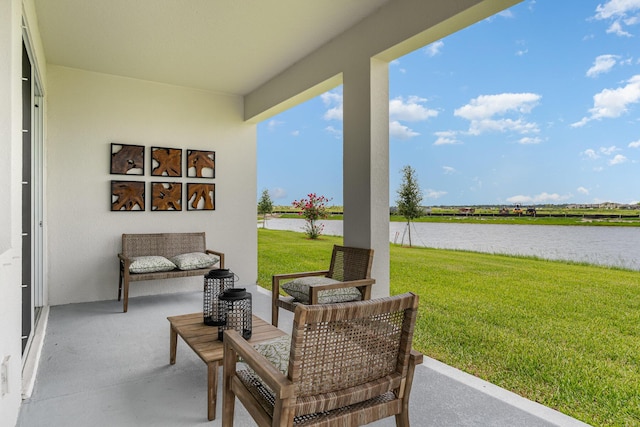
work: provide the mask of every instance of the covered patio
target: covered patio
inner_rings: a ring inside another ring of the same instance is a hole
[[[2,423],[28,425],[177,425],[199,423],[204,397],[190,385],[200,383],[202,368],[193,355],[179,348],[181,364],[167,367],[167,316],[200,310],[200,278],[140,282],[131,290],[132,309],[124,315],[116,302],[120,243],[122,233],[206,232],[208,248],[226,253],[226,265],[239,276],[239,285],[255,289],[257,278],[256,189],[256,124],[339,85],[343,84],[343,150],[344,244],[375,249],[372,275],[376,280],[373,297],[389,295],[389,135],[388,62],[514,5],[520,0],[465,0],[452,2],[412,0],[333,0],[329,1],[253,0],[231,2],[155,0],[88,1],[84,0],[11,0],[0,2],[0,149],[0,194],[4,202],[0,206],[0,353]],[[485,425],[497,415],[495,425],[514,425],[514,419],[531,420],[522,425],[544,425],[545,419],[512,405],[494,397],[490,384],[458,381],[457,372],[430,360],[421,370],[414,400],[416,425],[427,419],[434,425]],[[112,210],[112,181],[132,180],[150,192],[153,184],[168,181],[184,188],[198,180],[184,173],[171,178],[151,174],[151,150],[158,147],[175,149],[185,154],[190,150],[215,151],[215,175],[205,182],[215,184],[215,207],[211,210],[186,210],[154,213],[149,195],[146,208],[135,212]],[[147,156],[140,175],[119,175],[110,170],[111,144],[140,145]],[[268,320],[268,303],[255,304]]]
[[[121,305],[114,301],[104,301],[56,306],[51,309],[39,371],[32,395],[23,403],[18,422],[20,427],[51,426],[217,426],[221,425],[221,406],[222,384],[218,388],[217,418],[211,422],[207,420],[206,397],[206,365],[179,339],[176,365],[169,365],[169,329],[168,316],[202,311],[202,292],[189,292],[176,294],[138,297],[131,300],[131,310],[126,316],[121,314]],[[411,396],[410,417],[414,426],[486,426],[503,427],[585,426],[581,422],[429,358],[425,358],[425,364],[418,366]],[[264,319],[270,319],[270,296],[268,291],[253,287],[254,313]],[[256,425],[238,401],[234,426]],[[281,314],[280,329],[291,331],[292,314],[286,311]],[[395,426],[393,417],[371,425],[380,426]]]

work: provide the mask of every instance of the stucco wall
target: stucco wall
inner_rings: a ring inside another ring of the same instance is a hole
[[[255,283],[257,275],[256,198],[256,125],[244,123],[242,98],[179,87],[48,65],[46,187],[48,216],[46,220],[49,303],[53,305],[87,301],[115,299],[117,295],[118,267],[116,255],[120,250],[121,233],[138,233],[206,231],[208,248],[225,252],[227,266],[240,276],[239,284]],[[149,198],[151,181],[175,181],[183,183],[183,205],[187,182],[203,182],[203,179],[185,178],[184,163],[187,149],[215,150],[216,154],[216,178],[215,211],[186,211],[185,205],[182,212],[151,212]],[[125,179],[146,181],[146,212],[110,212],[110,181]],[[145,146],[145,176],[110,175],[111,142]],[[170,179],[150,176],[150,150],[151,146],[183,148],[183,178]],[[202,289],[202,278],[190,278],[132,283],[130,297],[147,294]],[[136,310],[130,301],[129,310]]]

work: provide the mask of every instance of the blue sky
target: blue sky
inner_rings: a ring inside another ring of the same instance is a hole
[[[389,68],[390,124],[390,205],[395,205],[403,165],[414,167],[423,193],[423,205],[491,205],[606,202],[631,203],[640,202],[640,0],[578,1],[529,0],[390,63]],[[332,199],[331,204],[342,205],[342,91],[341,86],[258,124],[258,196],[267,188],[275,205],[287,205],[313,191]]]

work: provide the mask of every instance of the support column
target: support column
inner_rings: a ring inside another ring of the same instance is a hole
[[[388,62],[373,59],[350,65],[343,73],[343,178],[344,208],[344,244],[350,246],[374,248],[375,254],[372,271],[372,277],[377,280],[371,295],[375,298],[389,295],[389,125]]]

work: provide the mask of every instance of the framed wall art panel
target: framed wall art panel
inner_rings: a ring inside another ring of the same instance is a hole
[[[182,211],[182,184],[173,182],[151,182],[151,211]]]
[[[215,151],[189,150],[187,152],[187,177],[204,178],[215,178]]]
[[[132,175],[144,175],[144,161],[145,155],[144,150],[144,146],[138,145],[132,145],[111,143],[111,151],[110,172],[111,174]]]
[[[145,183],[136,181],[111,181],[111,211],[145,211]]]
[[[215,184],[187,183],[187,211],[202,210],[215,210]]]
[[[182,149],[155,147],[151,147],[151,176],[182,177]]]

